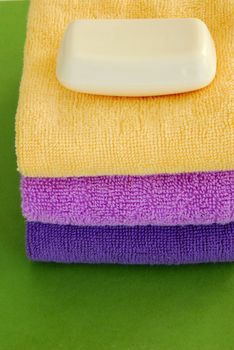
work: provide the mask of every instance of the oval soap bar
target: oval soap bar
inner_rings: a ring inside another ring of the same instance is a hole
[[[78,20],[71,23],[68,27],[63,38],[58,57],[56,75],[61,84],[69,89],[84,93],[118,96],[150,96],[180,93],[199,89],[208,85],[214,79],[216,71],[216,53],[213,40],[205,23],[198,19],[141,19],[119,20]]]

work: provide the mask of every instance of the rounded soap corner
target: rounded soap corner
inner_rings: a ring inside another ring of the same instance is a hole
[[[217,67],[215,67],[215,69],[213,73],[210,78],[209,82],[207,86],[211,84],[212,84],[216,77],[217,69]]]
[[[193,21],[203,25],[203,26],[207,27],[207,24],[201,19],[197,17],[195,17],[190,19],[194,20]]]
[[[209,78],[207,78],[206,82],[204,82],[203,86],[201,86],[199,90],[205,88],[209,87],[214,81],[216,77],[216,70],[217,72],[216,68],[212,74],[210,74]]]
[[[56,73],[56,77],[58,82],[60,86],[68,90],[71,90],[70,86],[69,88],[65,83],[64,85],[64,81],[58,76],[57,75]]]
[[[67,31],[71,28],[73,28],[73,26],[80,20],[75,19],[71,21],[66,25],[65,30],[66,31]]]

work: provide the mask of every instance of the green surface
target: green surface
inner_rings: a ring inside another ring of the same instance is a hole
[[[0,170],[0,196],[1,200],[0,223],[0,350],[54,350],[58,349],[71,350],[220,350],[234,350],[234,264],[204,265],[176,267],[116,266],[61,265],[32,263],[25,258],[24,243],[24,222],[20,213],[19,177],[16,171],[14,145],[14,122],[22,64],[23,45],[25,37],[27,2],[0,2]]]

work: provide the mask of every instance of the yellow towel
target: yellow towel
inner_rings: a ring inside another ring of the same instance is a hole
[[[234,169],[234,158],[233,71],[234,33],[233,28],[234,0],[228,0],[55,0],[33,0],[30,8],[23,75],[16,123],[18,168],[26,176],[70,176],[116,174],[143,174],[172,173]],[[161,18],[196,17],[202,19],[208,26],[216,43],[218,63],[217,75],[214,82],[209,87],[195,92],[170,96],[137,98],[95,96],[73,92],[62,87],[56,79],[55,75],[56,59],[60,42],[66,27],[70,21],[80,18]]]

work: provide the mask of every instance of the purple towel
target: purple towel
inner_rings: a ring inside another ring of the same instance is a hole
[[[66,225],[46,224],[35,222],[27,222],[27,253],[29,258],[33,260],[61,262],[66,263],[98,263],[133,264],[185,264],[211,262],[221,262],[234,261],[234,223],[223,225],[215,224],[204,226],[172,226],[174,227],[144,226],[129,227],[123,226],[114,226],[90,227]]]
[[[224,223],[234,222],[234,171],[227,172],[196,173],[173,175],[133,176],[90,177],[72,178],[23,178],[21,184],[23,213],[27,220],[45,222],[57,224],[89,225],[176,225]]]

